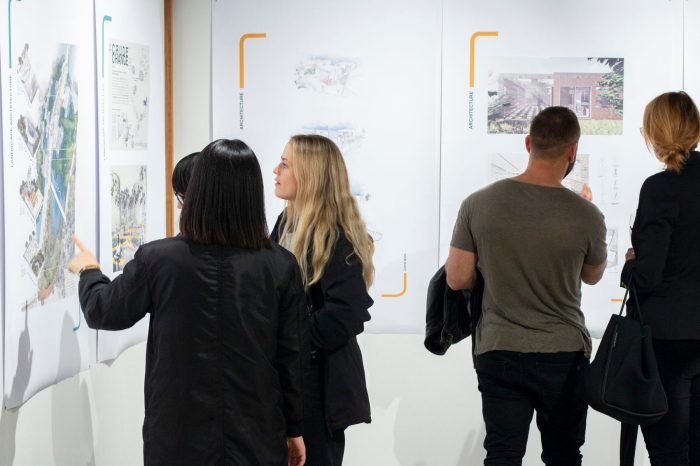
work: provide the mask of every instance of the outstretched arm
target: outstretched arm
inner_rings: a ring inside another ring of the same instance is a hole
[[[147,284],[146,268],[141,259],[141,250],[137,250],[133,260],[126,264],[122,274],[112,281],[101,272],[95,256],[90,252],[78,238],[74,236],[74,241],[80,252],[72,259],[68,265],[69,270],[74,273],[80,273],[79,290],[80,303],[88,326],[95,329],[110,330],[121,330],[131,327],[151,310],[151,299]]]

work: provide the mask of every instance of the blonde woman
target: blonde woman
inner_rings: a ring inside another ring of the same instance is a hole
[[[700,140],[700,113],[691,98],[685,92],[670,92],[657,97],[648,104],[644,112],[642,133],[649,148],[666,167],[663,172],[650,176],[642,186],[632,234],[632,248],[627,252],[621,280],[628,285],[632,280],[632,288],[639,298],[644,323],[652,327],[654,350],[669,404],[668,414],[655,425],[641,426],[652,465],[700,465],[700,246],[700,153],[695,150]]]
[[[347,171],[340,150],[329,138],[313,135],[296,135],[291,138],[284,150],[279,164],[275,168],[275,195],[287,201],[286,208],[277,221],[271,237],[293,253],[299,262],[310,309],[309,323],[310,359],[304,378],[304,439],[307,450],[307,466],[341,466],[344,452],[344,429],[351,425],[370,422],[370,410],[361,353],[355,337],[364,330],[364,323],[370,319],[368,308],[374,303],[366,291],[372,283],[374,271],[372,260],[374,247],[349,186]]]

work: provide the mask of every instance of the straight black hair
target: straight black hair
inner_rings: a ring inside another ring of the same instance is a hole
[[[237,140],[218,139],[206,146],[197,158],[186,192],[185,202],[180,219],[180,230],[182,235],[188,239],[200,243],[254,249],[269,247],[270,243],[265,215],[262,175],[258,161],[253,151],[243,141]]]
[[[182,158],[174,167],[172,175],[172,186],[175,194],[186,195],[187,189],[195,163],[200,152],[194,152]]]

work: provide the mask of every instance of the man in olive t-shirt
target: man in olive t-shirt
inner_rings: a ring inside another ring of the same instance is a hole
[[[590,356],[591,342],[581,310],[581,281],[592,285],[600,281],[606,265],[605,223],[602,213],[591,203],[560,185],[575,163],[580,128],[575,114],[565,107],[549,107],[533,119],[525,144],[530,156],[527,170],[517,177],[496,182],[471,195],[462,203],[455,226],[446,268],[448,285],[454,289],[472,288],[477,264],[485,282],[481,317],[476,330],[476,365],[486,430],[486,465],[521,465],[533,412],[537,410],[537,423],[542,439],[542,458],[546,465],[581,465],[580,448],[585,439],[587,404],[576,394],[580,371]]]

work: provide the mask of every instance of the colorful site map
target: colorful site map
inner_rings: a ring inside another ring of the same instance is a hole
[[[75,163],[78,114],[77,109],[78,89],[72,75],[75,46],[61,43],[57,48],[49,80],[44,86],[39,85],[31,66],[31,48],[26,44],[20,59],[19,75],[28,101],[26,113],[17,117],[17,128],[26,148],[30,162],[27,175],[21,182],[19,194],[33,222],[33,229],[25,241],[23,256],[29,267],[31,280],[36,283],[36,294],[26,300],[22,308],[26,310],[53,297],[64,298],[71,287],[65,266],[75,252],[72,238],[75,228]]]

